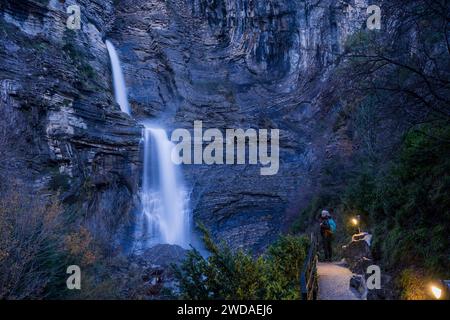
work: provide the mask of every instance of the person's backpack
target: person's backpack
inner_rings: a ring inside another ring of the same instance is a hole
[[[322,236],[327,237],[331,235],[332,235],[332,233],[330,225],[328,219],[326,219],[322,221],[320,225],[320,231]]]
[[[330,227],[331,232],[334,233],[335,233],[336,229],[336,225],[335,221],[331,218],[329,218],[328,221],[328,223]]]

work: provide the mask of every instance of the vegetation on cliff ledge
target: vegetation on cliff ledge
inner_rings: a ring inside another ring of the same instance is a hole
[[[204,244],[210,254],[207,258],[203,257],[198,250],[194,249],[190,251],[187,258],[181,266],[175,268],[175,273],[178,280],[181,297],[187,299],[240,299],[244,300],[267,299],[300,299],[299,279],[303,264],[306,257],[309,241],[304,237],[297,237],[288,235],[280,237],[275,243],[270,246],[264,255],[255,258],[241,250],[234,252],[225,244],[216,245],[212,240],[207,230],[202,226]]]

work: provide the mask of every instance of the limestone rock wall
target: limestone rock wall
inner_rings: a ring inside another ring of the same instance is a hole
[[[84,0],[76,1],[40,0],[14,1],[0,1],[0,82],[1,94],[0,105],[2,113],[0,124],[2,135],[2,174],[21,179],[41,190],[60,191],[65,204],[79,216],[84,216],[96,234],[105,236],[117,229],[135,206],[140,176],[139,145],[141,130],[134,120],[121,113],[113,98],[109,60],[103,38],[113,22],[114,12],[113,2]],[[78,3],[82,9],[82,30],[69,30],[66,26],[66,6]]]
[[[348,36],[360,28],[365,20],[366,1],[210,0],[155,0],[145,1],[123,0],[118,2],[114,26],[109,36],[118,47],[123,60],[133,111],[138,117],[156,119],[169,129],[180,128],[192,129],[194,120],[202,120],[205,128],[246,128],[280,129],[280,170],[276,176],[260,176],[259,166],[247,165],[222,166],[188,165],[184,167],[192,195],[192,206],[195,219],[201,221],[213,231],[215,237],[228,241],[233,247],[261,248],[274,239],[287,223],[308,201],[313,193],[325,160],[335,154],[342,154],[351,150],[346,139],[340,140],[332,130],[340,107],[338,97],[333,96],[333,84],[330,80],[335,64]]]

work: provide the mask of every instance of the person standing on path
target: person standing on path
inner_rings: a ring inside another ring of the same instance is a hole
[[[320,224],[320,232],[324,251],[325,261],[332,262],[332,246],[333,236],[336,229],[336,224],[327,210],[322,210],[319,220]]]

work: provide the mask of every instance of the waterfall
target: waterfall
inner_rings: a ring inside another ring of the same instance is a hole
[[[173,144],[168,138],[166,132],[160,128],[156,128],[146,125],[143,133],[144,147],[144,169],[141,196],[143,208],[143,214],[140,227],[137,230],[137,237],[142,237],[144,246],[148,246],[154,243],[164,243],[175,244],[186,247],[190,244],[190,220],[188,195],[184,188],[181,174],[178,167],[172,161],[171,155]]]
[[[122,111],[130,116],[131,112],[129,105],[127,96],[127,92],[124,78],[119,58],[114,46],[110,41],[107,40],[105,41],[110,58],[113,76],[113,80],[115,96],[115,100],[119,105]]]
[[[134,228],[133,245],[134,249],[138,251],[159,243],[176,244],[186,248],[190,243],[190,217],[189,198],[185,190],[180,170],[172,161],[171,154],[173,146],[164,129],[154,127],[144,124],[143,136],[144,152],[144,165],[142,179],[141,197],[142,209],[137,215]],[[122,111],[131,115],[124,78],[119,58],[113,44],[106,39],[106,44],[111,61],[114,83],[115,98]]]

